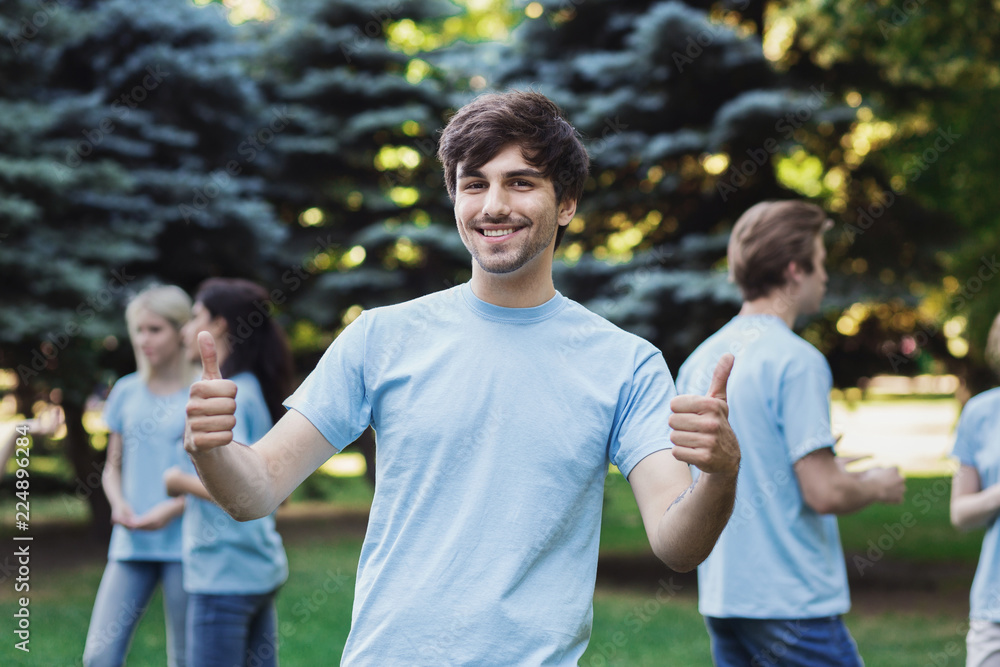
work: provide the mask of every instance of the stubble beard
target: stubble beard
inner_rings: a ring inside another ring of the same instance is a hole
[[[519,217],[508,219],[514,224],[525,229],[529,236],[527,241],[512,249],[499,252],[495,255],[484,256],[479,250],[477,244],[469,243],[469,249],[474,259],[486,273],[501,275],[511,273],[519,269],[532,260],[549,247],[556,234],[557,226],[553,228],[552,233],[547,238],[537,237],[532,241],[530,234],[531,228],[537,225],[527,217]],[[503,221],[483,216],[473,221],[473,226],[483,223],[497,224]],[[480,234],[474,229],[471,234]]]

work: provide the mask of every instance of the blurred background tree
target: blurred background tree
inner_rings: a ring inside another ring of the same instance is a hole
[[[1000,119],[994,110],[1000,94],[1000,19],[994,3],[974,0],[946,7],[918,2],[866,2],[854,1],[806,5],[778,1],[767,6],[774,68],[807,77],[823,77],[829,88],[859,110],[851,133],[841,138],[840,152],[827,154],[848,168],[827,199],[855,228],[854,238],[844,238],[855,274],[867,274],[866,289],[858,298],[864,307],[854,309],[836,328],[841,334],[866,333],[869,347],[878,346],[894,360],[891,371],[911,374],[943,365],[965,377],[974,393],[995,382],[983,366],[983,350],[989,325],[1000,308],[1000,293],[990,282],[1000,270],[996,260],[1000,191],[991,185],[1000,138]],[[880,216],[875,202],[893,200]]]
[[[263,179],[258,175],[269,159],[266,150],[252,154],[245,148],[265,130],[278,131],[255,80],[248,76],[246,63],[255,43],[242,42],[223,14],[176,1],[150,5],[111,0],[104,2],[59,3],[9,2],[0,8],[7,44],[0,51],[0,132],[3,140],[0,149],[0,277],[5,289],[0,311],[0,353],[21,414],[32,415],[35,399],[58,401],[65,414],[65,433],[57,434],[77,482],[72,489],[89,500],[98,528],[108,528],[109,509],[99,485],[103,441],[92,443],[83,423],[86,397],[106,390],[110,381],[135,367],[122,316],[127,296],[154,280],[192,288],[207,275],[254,275],[264,263],[277,261],[285,231],[261,194]]]

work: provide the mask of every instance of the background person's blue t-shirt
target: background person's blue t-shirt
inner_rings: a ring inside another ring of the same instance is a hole
[[[982,490],[1000,482],[1000,387],[980,394],[970,399],[964,408],[957,428],[955,445],[952,454],[961,464],[975,468],[979,475]],[[981,552],[971,591],[970,602],[970,619],[1000,622],[1000,524],[994,519],[989,525],[983,540]]]
[[[169,467],[182,466],[194,472],[182,443],[189,391],[187,387],[168,395],[153,394],[137,372],[123,377],[116,382],[105,403],[103,417],[111,433],[118,433],[122,439],[122,459],[121,482],[123,495],[136,516],[142,515],[158,504],[169,499],[162,476]],[[112,560],[180,561],[182,552],[181,521],[178,517],[160,530],[131,530],[120,525],[113,526],[108,557]]]
[[[699,567],[699,610],[705,616],[771,619],[814,618],[843,614],[850,606],[846,572],[836,516],[818,514],[804,502],[793,464],[810,452],[835,445],[831,432],[829,398],[833,378],[821,352],[792,332],[780,318],[767,315],[737,316],[700,346],[679,370],[677,383],[680,393],[705,394],[719,357],[728,352],[737,358],[727,386],[730,423],[740,443],[742,456],[734,513],[709,557]]]
[[[184,588],[187,593],[247,595],[268,593],[275,590],[288,578],[287,560],[280,535],[276,532],[274,514],[253,521],[237,522],[213,502],[187,495],[184,517],[184,542],[183,574]],[[234,440],[240,446],[251,445],[268,432],[273,423],[256,376],[248,372],[242,372],[230,378],[237,386]]]
[[[377,432],[377,484],[359,567],[352,625],[342,662],[351,665],[576,665],[590,637],[604,482],[610,460],[627,476],[637,462],[654,451],[669,448],[669,402],[676,392],[663,358],[653,345],[621,330],[560,294],[536,308],[506,309],[479,300],[467,284],[398,305],[367,311],[345,329],[286,405],[307,417],[339,451],[372,424]]]

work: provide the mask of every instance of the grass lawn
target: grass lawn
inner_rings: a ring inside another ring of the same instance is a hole
[[[355,573],[361,542],[359,535],[332,535],[319,529],[289,535],[288,548],[291,575],[278,600],[282,662],[293,667],[337,664],[349,627]],[[655,579],[625,588],[599,585],[595,597],[593,638],[580,664],[586,667],[607,665],[696,667],[711,664],[708,642],[692,585],[672,594],[669,586],[660,586]],[[902,565],[922,567],[938,561],[968,564],[976,561],[982,533],[960,535],[948,526],[948,481],[934,478],[911,480],[906,504],[898,507],[873,507],[841,521],[842,536],[847,552],[865,554],[871,539],[877,548],[882,537],[883,555],[873,562],[870,573],[887,572]],[[92,558],[71,567],[33,572],[31,595],[32,642],[30,655],[14,649],[12,614],[18,608],[11,580],[0,586],[0,665],[20,664],[53,667],[79,664],[93,599],[103,568],[103,561]],[[964,665],[964,610],[960,605],[926,611],[907,604],[905,595],[895,608],[891,592],[883,610],[857,609],[846,618],[869,666]],[[602,554],[643,559],[649,550],[631,491],[620,475],[612,474],[608,480],[602,536]],[[131,665],[164,665],[163,604],[157,594],[137,634],[129,661]],[[362,480],[332,480],[337,507],[361,508],[370,496]],[[300,500],[314,499],[328,492],[326,480],[316,480],[301,493]],[[60,500],[58,514],[72,516],[74,510]],[[0,538],[12,546],[9,529]],[[309,512],[305,502],[292,509]],[[13,519],[4,513],[5,526]],[[902,533],[892,527],[899,522]]]

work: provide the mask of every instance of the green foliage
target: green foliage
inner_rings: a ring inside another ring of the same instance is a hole
[[[387,35],[404,25],[440,23],[457,11],[450,3],[323,2],[312,0],[290,0],[282,4],[282,13],[270,28],[260,56],[261,83],[272,98],[286,104],[293,119],[290,129],[275,140],[275,150],[281,155],[283,170],[269,183],[268,194],[293,232],[288,246],[305,255],[309,276],[288,288],[296,292],[290,315],[310,319],[326,330],[338,330],[345,322],[345,310],[357,303],[367,307],[400,301],[442,288],[468,265],[468,256],[450,225],[451,211],[435,157],[437,132],[451,98],[439,80],[414,76],[409,55],[387,45]],[[355,246],[365,249],[360,262],[346,257]]]
[[[210,273],[254,275],[258,264],[273,261],[284,232],[261,194],[263,170],[271,158],[264,150],[253,156],[246,142],[278,124],[243,64],[248,52],[222,14],[175,0],[150,7],[115,1],[86,6],[53,4],[49,21],[32,33],[21,28],[22,17],[39,16],[37,3],[4,3],[2,33],[28,35],[0,54],[0,77],[9,82],[0,97],[0,199],[4,237],[0,242],[0,276],[6,288],[0,311],[0,341],[5,365],[21,371],[21,379],[38,388],[61,386],[66,400],[83,402],[110,364],[128,367],[127,348],[109,357],[118,344],[105,336],[124,338],[122,308],[126,295],[152,280],[178,283],[189,288]]]
[[[870,152],[853,166],[844,186],[843,220],[863,232],[850,239],[849,255],[866,259],[868,272],[879,276],[881,282],[902,283],[900,293],[924,297],[925,310],[915,330],[929,330],[935,339],[944,320],[958,313],[969,321],[964,335],[971,343],[970,365],[964,367],[951,361],[951,368],[970,375],[974,390],[991,381],[980,372],[987,328],[1000,307],[1000,298],[990,282],[1000,269],[992,257],[998,245],[996,218],[1000,205],[1000,192],[992,185],[996,151],[1000,148],[1000,120],[994,110],[1000,94],[999,21],[994,2],[975,0],[949,5],[884,1],[875,3],[847,0],[806,5],[792,2],[772,2],[774,20],[790,21],[787,47],[776,66],[802,76],[821,77],[833,92],[856,95],[859,123],[854,126],[884,124],[892,131],[871,142]],[[896,195],[886,210],[865,223],[863,213],[878,210],[879,192]],[[851,162],[851,145],[827,152],[829,164]],[[936,352],[937,358],[950,359],[948,352]]]

